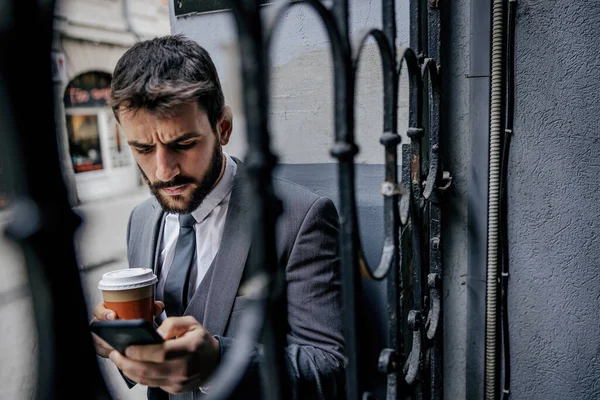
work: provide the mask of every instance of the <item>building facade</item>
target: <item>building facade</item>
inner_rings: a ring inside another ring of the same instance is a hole
[[[112,197],[138,189],[141,182],[139,173],[132,155],[107,102],[110,91],[111,74],[118,59],[127,49],[137,41],[170,33],[167,0],[140,1],[136,0],[63,0],[58,2],[55,12],[55,28],[52,59],[57,104],[56,117],[64,174],[73,205]]]

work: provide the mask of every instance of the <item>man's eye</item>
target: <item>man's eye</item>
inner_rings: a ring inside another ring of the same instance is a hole
[[[148,154],[154,149],[151,147],[146,147],[142,148],[138,147],[139,148],[135,148],[136,152],[139,154]]]
[[[196,142],[195,141],[191,141],[191,142],[178,143],[174,145],[174,148],[182,150],[188,149],[194,146]]]

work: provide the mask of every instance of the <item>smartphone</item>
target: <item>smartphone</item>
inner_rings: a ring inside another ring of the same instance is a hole
[[[124,320],[117,319],[112,321],[95,321],[90,324],[91,331],[100,337],[120,353],[124,354],[126,348],[131,345],[161,344],[164,340],[158,333],[152,324],[144,319]]]

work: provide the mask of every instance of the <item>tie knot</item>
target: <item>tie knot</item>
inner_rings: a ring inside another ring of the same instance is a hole
[[[192,214],[180,214],[179,217],[179,221],[180,227],[190,228],[193,227],[196,222],[196,221]]]

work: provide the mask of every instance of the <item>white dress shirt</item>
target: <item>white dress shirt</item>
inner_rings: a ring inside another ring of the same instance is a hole
[[[199,286],[219,249],[222,236],[234,179],[237,171],[237,165],[229,155],[224,152],[225,170],[223,176],[214,188],[206,197],[197,209],[191,213],[196,221],[194,226],[196,237],[196,252],[192,267],[196,269],[196,288]],[[170,269],[174,256],[174,252],[179,232],[178,214],[167,213],[165,217],[164,230],[160,250],[160,257],[159,261],[161,265],[160,274],[157,289],[159,293],[163,293],[166,278]]]

